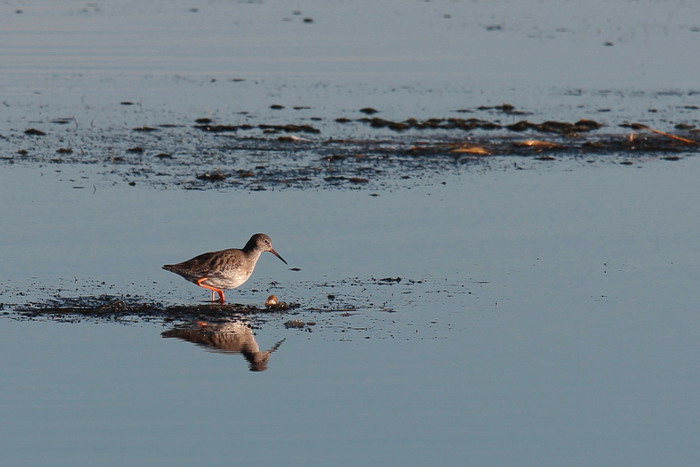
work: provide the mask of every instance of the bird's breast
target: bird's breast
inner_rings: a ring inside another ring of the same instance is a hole
[[[252,271],[240,270],[232,270],[228,271],[223,271],[209,275],[207,283],[216,287],[226,289],[233,289],[238,287],[248,280],[251,275]]]

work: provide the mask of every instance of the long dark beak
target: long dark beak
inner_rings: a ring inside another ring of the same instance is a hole
[[[283,262],[286,264],[288,264],[281,256],[281,255],[272,248],[269,251],[276,256]]]

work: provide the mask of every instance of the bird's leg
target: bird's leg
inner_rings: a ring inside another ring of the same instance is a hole
[[[196,284],[201,287],[212,291],[212,302],[213,300],[213,292],[218,293],[219,297],[219,301],[222,306],[225,302],[225,295],[223,290],[210,285],[204,283],[209,279],[205,277],[197,280]]]

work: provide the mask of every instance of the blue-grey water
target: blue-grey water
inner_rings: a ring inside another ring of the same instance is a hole
[[[131,186],[104,176],[96,166],[9,163],[0,167],[0,292],[5,314],[0,323],[0,445],[4,465],[319,465],[684,466],[697,464],[700,396],[698,299],[700,212],[697,194],[700,160],[682,155],[678,162],[640,156],[627,166],[596,158],[567,158],[517,169],[519,158],[455,168],[418,185],[409,182],[381,191],[319,189],[254,192],[232,189],[197,191]],[[447,2],[208,2],[6,2],[0,6],[2,104],[2,136],[71,116],[81,131],[185,121],[210,113],[225,120],[240,118],[243,110],[268,121],[301,115],[270,112],[270,104],[311,106],[313,115],[330,118],[371,104],[390,118],[441,116],[457,108],[510,103],[534,113],[533,120],[594,118],[614,124],[635,120],[670,131],[668,123],[698,123],[697,50],[700,7],[688,2]],[[243,354],[214,352],[181,340],[160,337],[170,327],[156,323],[19,321],[11,318],[14,305],[64,296],[131,294],[169,303],[201,303],[208,293],[159,268],[212,249],[239,247],[255,231],[269,233],[294,272],[270,255],[263,256],[251,281],[228,296],[236,302],[260,305],[270,293],[310,308],[326,306],[331,293],[338,304],[358,307],[355,313],[312,312],[274,316],[254,330],[261,351],[279,344],[263,372],[252,372]],[[310,332],[283,326],[291,317],[316,322]],[[399,283],[377,284],[384,277],[402,277]]]

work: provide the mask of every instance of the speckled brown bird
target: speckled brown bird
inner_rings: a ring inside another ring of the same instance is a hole
[[[258,233],[253,235],[242,249],[229,249],[205,253],[183,262],[171,265],[164,265],[163,269],[177,274],[201,287],[211,290],[213,302],[215,291],[219,296],[219,301],[222,306],[225,302],[224,289],[235,289],[247,281],[252,274],[258,260],[263,252],[271,252],[287,265],[287,262],[272,248],[272,239],[266,234]]]

